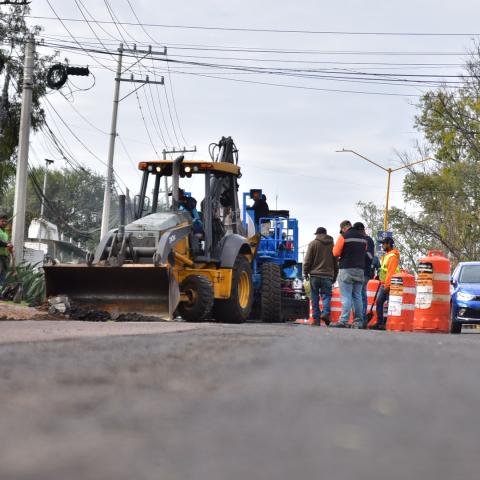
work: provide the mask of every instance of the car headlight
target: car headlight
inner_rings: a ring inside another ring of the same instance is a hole
[[[461,291],[457,293],[457,300],[462,301],[470,301],[474,299],[477,296],[466,292],[464,292]]]

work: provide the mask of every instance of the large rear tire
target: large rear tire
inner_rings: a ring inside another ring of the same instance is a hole
[[[180,316],[185,320],[191,322],[202,322],[209,318],[214,301],[214,293],[212,284],[209,279],[201,275],[191,275],[184,279],[180,286],[180,291],[188,296],[188,301],[182,302],[178,306],[177,310]]]
[[[281,284],[281,271],[279,265],[272,263],[264,263],[262,267],[261,304],[261,320],[264,322],[271,322],[276,323],[282,321]]]
[[[232,281],[232,288],[230,298],[225,300],[215,300],[213,308],[213,315],[215,320],[226,323],[244,323],[249,317],[253,301],[253,286],[251,265],[247,259],[243,256],[239,255],[236,260],[233,268]]]

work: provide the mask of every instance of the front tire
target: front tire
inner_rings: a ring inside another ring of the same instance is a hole
[[[181,302],[177,309],[180,316],[185,320],[189,322],[202,322],[209,318],[214,301],[214,293],[212,284],[208,278],[200,275],[191,275],[184,279],[181,284],[180,287],[181,292],[187,295],[189,301]]]
[[[251,266],[247,259],[243,256],[239,255],[236,260],[233,268],[232,279],[232,286],[230,298],[223,300],[215,300],[213,310],[213,316],[218,321],[226,323],[236,323],[234,324],[244,323],[249,317],[253,301],[253,287]]]
[[[456,321],[453,311],[453,307],[451,306],[450,314],[449,329],[451,334],[461,334],[462,324]]]

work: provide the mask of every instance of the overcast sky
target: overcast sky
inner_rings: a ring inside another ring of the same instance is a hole
[[[137,190],[139,177],[134,167],[139,161],[156,158],[164,146],[150,116],[158,115],[161,132],[168,146],[197,145],[198,153],[187,158],[208,158],[207,145],[224,135],[233,137],[239,149],[242,170],[241,191],[262,187],[272,208],[287,209],[300,220],[301,244],[310,242],[316,226],[324,226],[336,238],[339,224],[342,219],[360,220],[356,204],[360,200],[384,204],[386,173],[353,155],[334,153],[339,148],[353,149],[386,166],[400,165],[395,151],[410,152],[415,158],[414,145],[420,138],[413,128],[416,101],[426,86],[388,85],[356,82],[355,72],[399,74],[404,80],[408,74],[454,75],[459,73],[467,50],[473,48],[473,36],[408,36],[287,33],[172,28],[156,26],[144,28],[160,44],[167,45],[170,59],[270,68],[325,69],[350,69],[348,74],[339,70],[325,74],[336,79],[317,79],[214,69],[197,65],[171,64],[169,76],[163,63],[146,58],[140,67],[164,71],[166,86],[139,90],[138,96],[154,147],[150,143],[134,93],[121,102],[119,110],[118,129],[122,143],[117,141],[114,170],[133,192]],[[343,1],[331,2],[300,0],[288,2],[250,0],[170,2],[129,0],[141,22],[151,24],[263,29],[360,32],[399,32],[474,33],[478,31],[480,4],[476,0],[440,1]],[[77,65],[89,65],[97,81],[92,89],[69,94],[69,88],[61,89],[67,98],[53,91],[48,98],[77,136],[105,162],[107,156],[109,132],[115,74],[84,54],[62,50],[61,55]],[[153,41],[141,27],[126,24],[118,31],[114,25],[64,21],[69,33],[58,20],[31,18],[30,22],[44,26],[45,42],[73,43],[71,35],[85,47],[89,41],[98,44],[92,28],[108,49],[115,50],[122,34],[131,45],[134,37],[142,47]],[[99,21],[112,22],[105,1],[49,0],[59,17],[82,19],[79,5],[89,20],[89,12]],[[48,108],[51,124],[79,161],[103,174],[106,167],[83,148]],[[55,158],[40,135],[32,139],[31,164],[40,164],[45,157]],[[110,0],[111,12],[122,22],[136,23],[127,0]],[[402,205],[402,172],[393,176],[391,205]],[[56,17],[46,0],[33,0],[32,16]],[[92,54],[107,67],[115,68],[114,57]],[[75,87],[89,88],[92,78],[72,78]],[[303,88],[292,88],[244,82],[279,83]],[[121,83],[123,96],[133,90],[131,84]],[[174,130],[166,102],[165,91],[169,101]],[[199,46],[210,46],[218,50],[198,50]],[[409,64],[433,64],[427,68]],[[223,79],[205,77],[197,74],[219,76]],[[83,117],[68,105],[68,99]],[[232,47],[250,51],[231,51]],[[417,55],[398,54],[415,51]],[[269,52],[251,52],[252,48]],[[159,109],[165,117],[166,129]],[[180,122],[178,126],[174,105]]]

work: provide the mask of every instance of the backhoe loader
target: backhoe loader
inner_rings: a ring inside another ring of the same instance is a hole
[[[246,238],[242,224],[237,192],[241,173],[238,164],[238,152],[232,139],[223,137],[211,152],[212,161],[190,161],[181,156],[173,160],[158,160],[139,163],[139,169],[143,172],[140,191],[134,206],[134,221],[126,225],[121,219],[119,227],[111,230],[100,241],[94,254],[88,255],[86,264],[78,265],[61,264],[45,267],[47,297],[66,294],[72,303],[115,313],[141,313],[172,319],[179,316],[188,321],[202,321],[212,318],[222,322],[243,323],[249,316],[253,300],[252,264],[260,237]],[[179,195],[181,182],[195,175],[203,175],[205,195],[199,212],[185,209]],[[160,180],[164,177],[171,177],[172,189],[172,205],[159,202]],[[151,202],[147,201],[147,193],[154,182]]]

